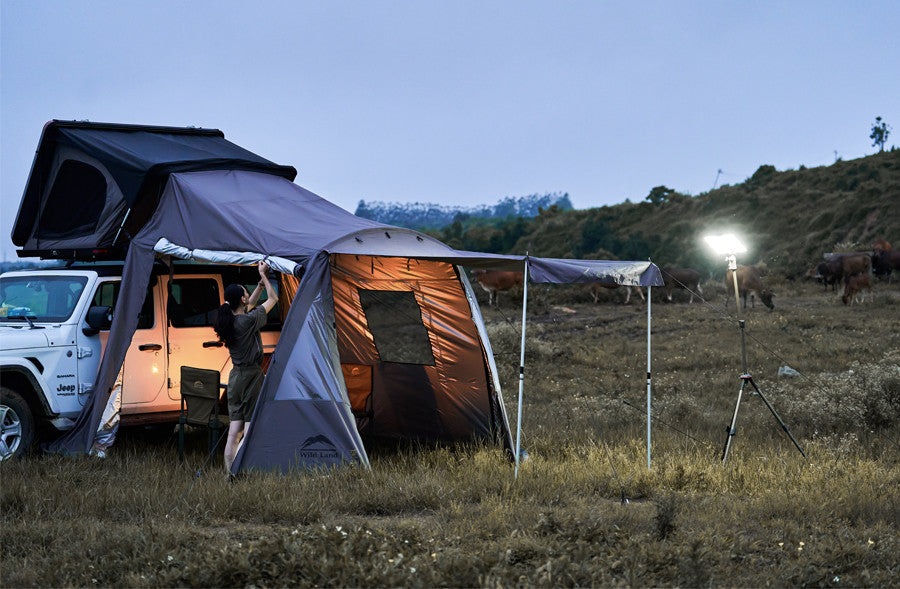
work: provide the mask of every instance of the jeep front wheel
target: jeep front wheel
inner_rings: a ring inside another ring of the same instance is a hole
[[[0,461],[9,459],[27,453],[31,448],[34,438],[34,420],[28,404],[19,394],[3,386],[0,390]]]

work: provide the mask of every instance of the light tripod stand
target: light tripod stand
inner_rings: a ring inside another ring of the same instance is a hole
[[[762,400],[790,439],[804,458],[807,458],[804,452],[774,408],[768,401],[754,381],[748,370],[746,354],[745,333],[745,321],[740,318],[740,298],[738,289],[736,255],[729,253],[726,257],[728,268],[732,273],[736,305],[736,312],[740,329],[742,362],[742,373],[740,377],[741,383],[733,415],[728,430],[722,456],[723,467],[726,464],[732,442],[736,432],[736,426],[739,409],[745,388],[749,385]]]

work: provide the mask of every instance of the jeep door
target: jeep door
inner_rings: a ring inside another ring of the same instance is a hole
[[[157,286],[151,280],[138,320],[138,325],[128,349],[123,367],[122,413],[142,413],[172,410],[176,407],[162,394],[165,387],[166,368],[165,337],[162,306]],[[91,302],[92,306],[108,306],[111,310],[115,308],[121,286],[121,279],[105,279],[98,283]],[[105,351],[109,331],[103,330],[98,335],[100,342],[100,347]],[[97,363],[91,363],[95,372]]]
[[[223,371],[229,356],[227,350],[215,334],[213,327],[218,307],[223,303],[223,287],[220,275],[201,274],[191,275],[175,275],[167,294],[168,342],[168,397],[173,400],[180,400],[180,379],[181,365]],[[227,382],[227,374],[222,374],[222,380]],[[164,276],[163,280],[167,285],[169,278]]]

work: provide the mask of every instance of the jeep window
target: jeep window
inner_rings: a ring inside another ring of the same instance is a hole
[[[111,281],[102,283],[99,285],[93,299],[92,305],[109,307],[111,311],[114,311],[121,287],[121,281]],[[148,288],[139,316],[137,329],[151,329],[154,325],[154,313],[152,287]]]
[[[388,362],[425,365],[433,366],[435,362],[428,333],[423,321],[421,310],[412,291],[380,291],[359,289],[358,291],[361,305],[366,317],[368,328],[373,337],[376,348],[381,361]]]
[[[26,321],[29,317],[32,321],[45,322],[64,322],[70,318],[81,296],[87,282],[87,277],[81,276],[11,276],[0,278],[0,322]]]
[[[215,320],[216,311],[221,304],[218,284],[215,279],[199,278],[175,279],[171,286],[171,291],[167,304],[167,313],[172,327],[211,327]]]
[[[272,310],[267,315],[267,322],[261,331],[280,331],[282,325],[281,312],[281,302],[279,298]],[[261,289],[261,293],[257,304],[260,305],[269,297],[265,289]],[[254,283],[252,284],[244,284],[245,289],[251,294],[258,284]],[[277,280],[272,280],[271,284],[280,298],[279,283]]]

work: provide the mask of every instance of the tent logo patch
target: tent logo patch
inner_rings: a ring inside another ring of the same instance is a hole
[[[317,460],[326,459],[332,459],[336,460],[340,458],[340,454],[333,443],[325,436],[325,435],[321,435],[312,436],[306,439],[301,445],[297,453],[300,458]]]

